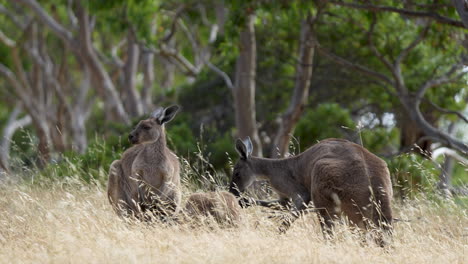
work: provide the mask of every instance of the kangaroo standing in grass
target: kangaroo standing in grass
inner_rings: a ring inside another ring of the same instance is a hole
[[[251,157],[252,149],[252,144],[249,138],[243,141],[239,139],[236,142],[236,149],[239,154],[240,158],[234,167],[230,188],[230,192],[237,196],[254,182],[257,176],[268,180],[274,189],[280,196],[280,200],[271,202],[257,201],[258,205],[269,206],[277,202],[284,205],[291,199],[294,212],[293,215],[296,219],[300,212],[305,210],[310,201],[313,202],[321,219],[322,230],[327,233],[331,232],[333,225],[333,221],[343,214],[355,225],[367,229],[371,223],[390,233],[392,226],[392,216],[391,203],[393,192],[389,172],[385,162],[361,146],[342,139],[326,139],[316,144],[300,154],[289,158],[279,159],[270,159]],[[283,222],[283,230],[289,227],[291,221]]]
[[[181,198],[180,185],[180,165],[177,157],[166,145],[166,137],[164,124],[172,120],[180,108],[177,106],[172,106],[164,109],[160,108],[153,112],[150,118],[139,122],[135,129],[129,135],[129,139],[131,143],[135,145],[124,152],[121,159],[113,162],[110,167],[108,186],[108,197],[110,202],[119,215],[126,214],[132,214],[141,218],[145,212],[149,211],[161,216],[169,216],[178,212],[180,205]]]
[[[236,225],[239,223],[240,219],[241,208],[236,198],[233,194],[226,192],[208,192],[206,193],[195,193],[189,196],[186,203],[185,210],[186,213],[189,217],[197,219],[199,216],[206,217],[212,216],[219,224]]]

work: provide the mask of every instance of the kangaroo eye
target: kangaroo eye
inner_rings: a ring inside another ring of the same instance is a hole
[[[152,128],[149,126],[144,125],[144,126],[141,127],[145,130],[148,130]]]

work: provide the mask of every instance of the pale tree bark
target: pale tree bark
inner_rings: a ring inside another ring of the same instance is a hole
[[[2,137],[0,141],[0,164],[1,168],[7,172],[11,171],[10,170],[9,162],[12,138],[16,131],[21,128],[30,124],[32,119],[28,115],[21,118],[18,118],[21,113],[21,104],[17,104],[11,113],[3,129],[2,133]]]
[[[77,12],[77,16],[79,27],[79,51],[82,56],[84,62],[88,65],[94,81],[98,86],[102,88],[104,92],[102,95],[106,109],[107,119],[113,121],[122,121],[128,124],[130,123],[130,119],[123,106],[123,104],[109,75],[97,55],[92,42],[92,30],[90,24],[90,17],[84,6],[78,5]]]
[[[88,100],[89,85],[77,89],[72,85],[79,82],[74,80],[68,70],[69,61],[66,59],[67,47],[58,47],[63,52],[59,55],[61,62],[54,61],[54,56],[49,55],[46,30],[38,26],[36,22],[28,23],[27,28],[19,28],[24,32],[21,42],[7,41],[7,46],[11,48],[13,67],[9,69],[4,65],[0,65],[0,72],[12,87],[11,91],[22,104],[30,119],[37,134],[39,159],[38,166],[44,166],[49,160],[51,151],[64,151],[73,147],[82,153],[87,148],[85,122],[87,118],[85,112],[90,110],[90,104],[86,104]],[[76,79],[89,79],[85,76],[81,76]],[[23,64],[31,65],[26,69]],[[70,145],[70,134],[73,139]],[[1,39],[3,43],[7,39]],[[20,58],[19,52],[23,52]]]
[[[247,22],[244,29],[240,34],[240,53],[237,60],[236,65],[235,83],[233,92],[234,96],[235,112],[237,132],[237,136],[243,139],[247,137],[251,138],[253,145],[253,156],[262,156],[262,148],[258,134],[256,121],[255,100],[255,88],[256,66],[256,45],[254,24],[255,16],[251,13],[247,18]]]
[[[39,167],[43,167],[49,161],[52,148],[52,139],[50,125],[51,124],[50,119],[54,117],[55,112],[48,108],[51,102],[50,97],[51,92],[50,89],[44,89],[44,81],[45,73],[42,68],[35,65],[34,69],[29,76],[24,68],[20,58],[18,49],[16,46],[12,48],[12,55],[14,67],[17,74],[14,73],[3,65],[0,66],[0,71],[14,88],[17,96],[21,101],[26,111],[32,119],[32,123],[39,140],[38,147],[39,158],[37,163]]]
[[[148,113],[152,111],[153,106],[152,97],[152,92],[155,80],[154,67],[154,53],[150,51],[146,51],[142,53],[142,64],[143,80],[143,84],[141,96],[143,105],[143,109],[144,113]]]
[[[314,37],[311,25],[312,20],[310,15],[301,22],[299,53],[296,69],[295,84],[293,94],[289,105],[287,109],[278,120],[279,127],[273,142],[273,146],[271,152],[271,157],[284,157],[287,153],[290,140],[295,127],[303,112],[306,104],[309,93],[310,83],[312,77],[313,67],[313,62],[315,47]]]
[[[121,90],[122,91],[123,103],[126,110],[128,114],[132,117],[137,117],[143,115],[143,106],[137,86],[136,76],[138,71],[139,57],[139,47],[132,33],[129,32],[127,36],[127,59],[125,64],[123,68],[124,80],[124,84]]]
[[[444,196],[449,197],[451,196],[450,188],[451,189],[452,187],[451,181],[452,177],[453,169],[454,169],[455,161],[450,155],[445,155],[444,161],[442,165],[441,170],[439,177],[439,181],[437,186]],[[448,129],[448,133],[449,135],[453,134],[455,123],[452,122],[449,126]]]
[[[53,17],[49,15],[37,1],[33,0],[17,0],[34,12],[40,22],[46,26],[64,42],[76,56],[81,58],[88,66],[97,88],[102,90],[100,94],[104,102],[107,116],[107,120],[116,121],[122,121],[128,124],[130,120],[125,110],[113,83],[109,75],[97,55],[92,42],[92,37],[91,18],[85,8],[80,2],[76,2],[78,37],[75,38],[73,33],[56,21]]]

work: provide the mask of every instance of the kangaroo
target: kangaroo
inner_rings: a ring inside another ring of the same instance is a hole
[[[168,216],[175,215],[179,210],[181,198],[180,183],[180,165],[177,157],[166,145],[166,137],[164,125],[173,119],[180,108],[175,105],[164,109],[160,107],[152,113],[150,118],[140,121],[135,128],[129,135],[129,141],[134,145],[123,153],[122,158],[113,162],[110,167],[108,185],[108,197],[111,204],[119,216],[134,215],[139,218],[144,217],[145,212],[150,211],[160,216]]]
[[[389,171],[385,162],[364,148],[347,140],[331,138],[321,141],[298,155],[281,159],[271,159],[252,157],[252,143],[248,137],[246,140],[237,139],[235,147],[240,157],[234,167],[230,187],[230,192],[239,197],[241,192],[251,185],[257,177],[268,180],[272,187],[279,195],[280,199],[276,201],[256,201],[256,205],[269,206],[275,203],[286,205],[289,199],[292,203],[293,216],[292,221],[284,221],[280,230],[285,231],[289,226],[306,208],[311,200],[315,205],[324,235],[332,235],[332,228],[335,221],[343,214],[356,226],[367,229],[370,223],[391,234],[392,222],[391,202],[393,194]],[[383,245],[381,234],[377,242]]]
[[[185,211],[188,216],[196,219],[202,216],[207,217],[211,216],[215,219],[218,224],[237,225],[240,221],[240,216],[241,208],[237,201],[236,197],[232,194],[228,192],[209,192],[205,193],[195,193],[189,196],[185,206]]]

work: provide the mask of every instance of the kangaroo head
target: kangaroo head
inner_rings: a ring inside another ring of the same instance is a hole
[[[154,111],[148,119],[142,120],[138,123],[134,130],[128,135],[129,141],[133,144],[139,144],[147,142],[153,142],[158,140],[164,133],[164,124],[172,120],[175,116],[179,109],[179,106],[174,105],[164,109],[160,107]]]
[[[252,142],[248,136],[247,139],[243,140],[239,139],[236,140],[236,151],[239,153],[240,157],[236,164],[235,164],[231,180],[230,189],[231,193],[237,196],[247,188],[253,183],[255,179],[255,175],[252,170],[250,162],[250,158],[253,148]]]

